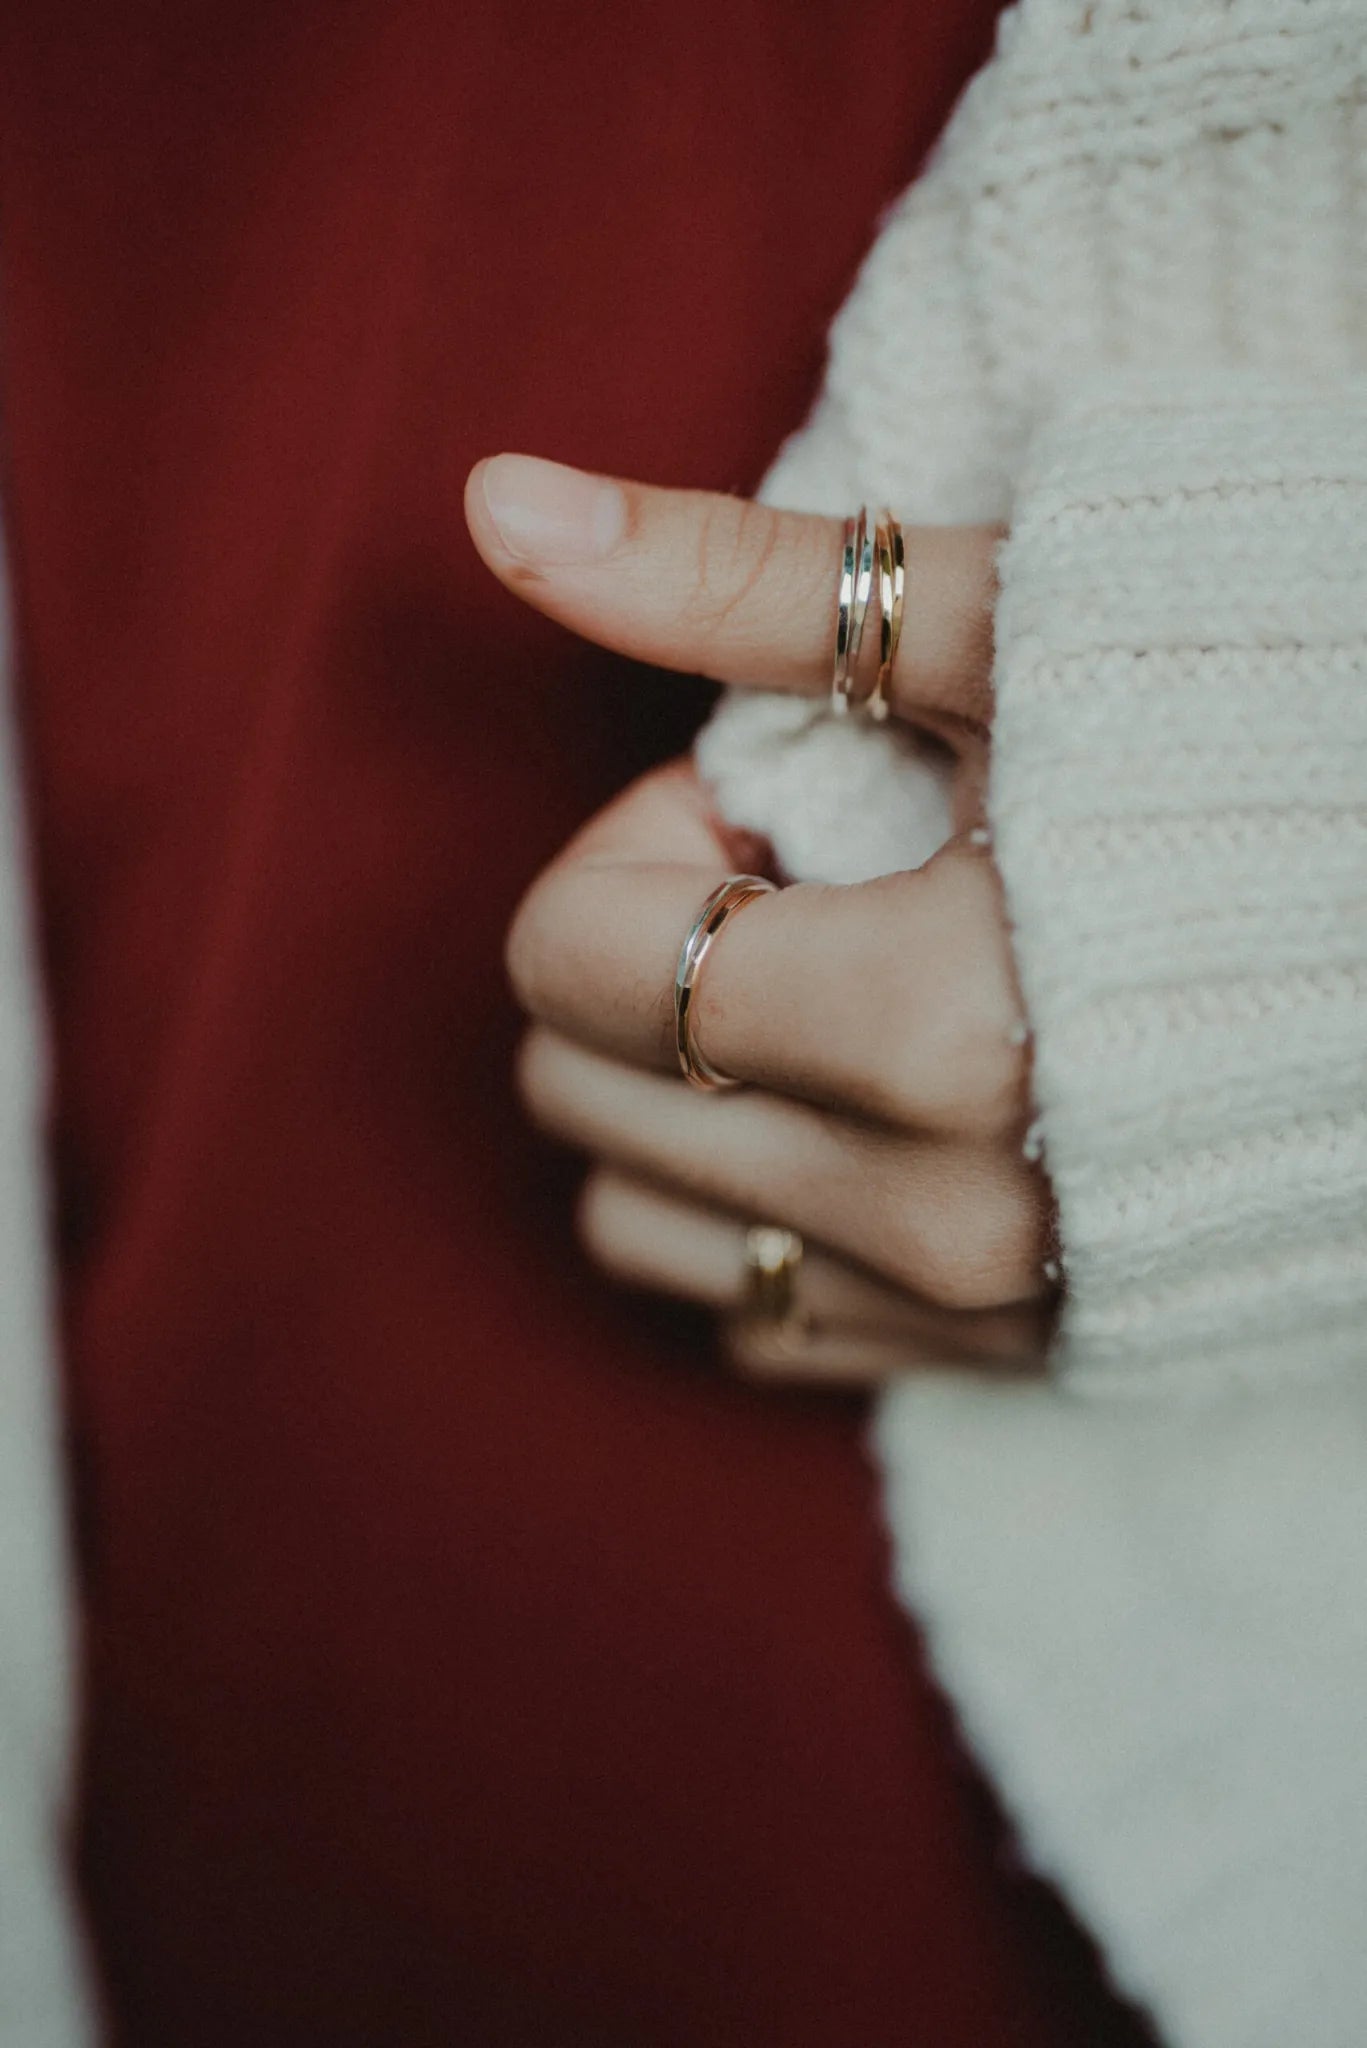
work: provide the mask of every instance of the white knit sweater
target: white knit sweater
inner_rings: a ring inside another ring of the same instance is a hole
[[[883,1401],[876,1432],[902,1589],[1038,1864],[1061,1882],[1103,1941],[1117,1977],[1182,2048],[1359,2048],[1367,2029],[1367,1566],[1367,0],[1025,0],[1002,19],[997,56],[971,87],[931,168],[890,218],[833,333],[827,391],[769,478],[770,498],[828,512],[887,499],[910,521],[1010,520],[1001,566],[991,818],[1033,1033],[1038,1134],[1060,1207],[1069,1292],[1052,1386],[1012,1392],[948,1376],[905,1383]],[[768,833],[793,872],[847,880],[922,859],[944,831],[943,798],[895,740],[777,697],[729,703],[703,738],[700,756],[732,818]]]
[[[39,996],[33,950],[9,677],[11,646],[7,580],[0,565],[0,2045],[16,2048],[90,2048],[96,2029],[85,1954],[70,1894],[66,1837],[72,1782],[74,1629],[62,1486],[58,1382],[46,1248],[48,1218],[42,1158],[45,1085]]]

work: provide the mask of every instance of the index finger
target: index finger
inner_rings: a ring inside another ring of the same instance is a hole
[[[715,493],[665,489],[590,474],[520,455],[501,455],[477,464],[466,485],[466,516],[477,548],[495,574],[526,601],[592,640],[636,659],[736,685],[818,696],[830,688],[843,522]],[[906,528],[906,618],[888,692],[894,712],[983,727],[990,718],[991,622],[998,529],[979,526]]]
[[[981,850],[953,844],[924,869],[846,888],[802,884],[755,899],[719,937],[695,992],[696,1038],[710,1063],[729,1076],[790,1096],[898,1125],[992,1137],[1024,1118],[1019,999],[994,869]],[[674,770],[648,777],[622,796],[586,837],[540,878],[522,904],[509,939],[508,960],[514,987],[530,1015],[564,1036],[630,1064],[677,1072],[672,991],[681,939],[728,866],[687,775]]]

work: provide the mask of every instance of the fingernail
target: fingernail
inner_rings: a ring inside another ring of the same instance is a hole
[[[481,477],[487,511],[507,552],[519,559],[535,565],[567,565],[601,559],[612,552],[625,530],[626,509],[623,491],[612,481],[556,463],[519,455],[501,455],[486,463]]]

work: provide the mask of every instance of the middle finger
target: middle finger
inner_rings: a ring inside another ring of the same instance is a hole
[[[1019,1156],[988,1148],[920,1142],[758,1091],[703,1097],[682,1083],[623,1066],[546,1031],[533,1031],[524,1043],[519,1070],[523,1094],[536,1120],[551,1132],[615,1165],[701,1202],[786,1225],[942,1307],[983,1310],[1042,1296],[1048,1204],[1037,1176]]]

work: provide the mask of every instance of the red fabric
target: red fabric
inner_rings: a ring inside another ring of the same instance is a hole
[[[591,805],[682,736],[700,700],[575,647],[498,593],[464,539],[459,487],[477,454],[513,446],[665,480],[747,487],[807,404],[826,323],[886,200],[906,179],[989,37],[987,0],[916,0],[879,12],[877,63],[855,48],[860,14],[838,0],[471,8],[429,0],[15,0],[0,23],[0,196],[8,501],[56,1062],[60,1233],[90,1667],[82,1868],[121,2036],[132,2048],[520,2044],[530,2048],[1094,2047],[1132,2039],[1060,1914],[1016,1882],[892,1603],[856,1406],[749,1394],[705,1363],[698,1324],[610,1294],[577,1263],[565,1214],[569,1171],[524,1134],[511,1101],[499,937],[523,883]]]

